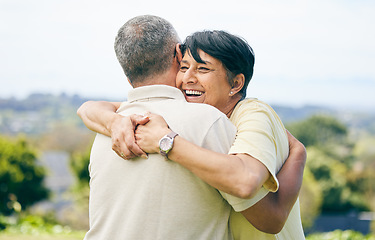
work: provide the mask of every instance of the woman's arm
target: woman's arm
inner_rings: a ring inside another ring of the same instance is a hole
[[[176,136],[174,146],[168,155],[168,158],[182,165],[212,186],[222,191],[241,198],[251,198],[260,188],[266,180],[269,174],[264,165],[257,160],[245,154],[231,155],[216,153],[192,144],[181,137]],[[274,234],[281,231],[296,200],[302,183],[303,171],[306,159],[306,154],[304,146],[296,139],[292,135],[288,133],[290,145],[290,153],[289,157],[277,176],[279,180],[280,187],[277,193],[270,193],[256,204],[241,213],[245,216],[245,218],[259,230],[268,233]],[[150,121],[146,127],[141,126],[137,129],[136,134],[137,142],[144,151],[151,153],[155,153],[159,151],[158,140],[171,131],[162,117],[150,115]]]
[[[250,198],[255,195],[269,177],[269,173],[266,167],[258,160],[246,154],[240,154],[232,155],[217,153],[198,146],[186,140],[180,136],[176,136],[174,146],[168,154],[169,159],[180,164],[192,172],[197,176],[212,186],[222,191],[241,198]],[[137,144],[147,153],[159,153],[159,140],[171,131],[163,118],[159,115],[149,114],[150,121],[144,126],[138,126],[136,133]]]
[[[260,230],[269,233],[274,233],[280,231],[285,222],[294,203],[297,198],[302,181],[303,171],[304,164],[306,160],[306,154],[305,149],[301,143],[289,134],[290,150],[290,154],[288,159],[277,176],[280,184],[278,193],[270,193],[263,199],[243,213],[250,223],[251,223]],[[127,144],[114,144],[113,149],[119,154],[124,151],[125,158],[131,156],[126,150],[128,145],[135,141],[132,132],[134,128],[134,120],[132,124],[121,124],[121,121],[113,120],[119,118],[126,118],[114,112],[118,109],[108,105],[104,102],[88,102],[81,106],[78,112],[87,127],[95,131],[101,131],[107,135],[116,134],[116,136],[127,135],[133,137],[127,138],[118,137],[117,141],[121,143],[127,141]],[[198,175],[206,176],[208,182],[226,192],[238,197],[251,197],[257,190],[260,183],[257,184],[255,180],[250,180],[249,175],[247,180],[241,183],[241,174],[237,175],[234,172],[235,166],[231,169],[225,171],[215,159],[213,169],[206,168],[202,165],[195,170],[191,168],[190,170]],[[186,148],[190,143],[180,137],[176,137],[174,149],[169,154],[169,158],[176,157],[176,161],[183,161],[185,156],[175,151],[179,144]],[[150,152],[158,152],[158,143],[159,139],[170,131],[167,127],[165,122],[166,127],[163,132],[158,135],[155,134],[154,147]],[[239,167],[245,166],[247,155],[245,155],[245,160],[238,156],[229,156],[235,159],[235,163]],[[227,177],[218,177],[217,174],[212,174],[215,170],[222,171]],[[125,134],[126,130],[131,128],[131,133]],[[255,183],[250,186],[248,181],[253,181]],[[255,174],[252,179],[260,179]],[[226,167],[228,162],[222,162]],[[193,144],[192,148],[199,148]],[[207,151],[200,154],[209,154]],[[109,119],[105,120],[106,115]],[[111,123],[107,125],[106,121]],[[203,148],[199,151],[205,151]],[[256,166],[262,169],[262,166]],[[223,160],[222,156],[218,157]],[[109,130],[113,128],[117,130]],[[204,161],[199,164],[204,164]],[[224,182],[224,185],[219,185]],[[226,159],[230,161],[233,159]]]
[[[175,141],[175,146],[169,154],[169,158],[181,164],[211,185],[218,189],[238,197],[245,198],[249,198],[259,190],[263,183],[268,177],[268,171],[259,161],[245,154],[231,155],[216,153],[197,146],[178,136]],[[144,154],[143,150],[136,151],[138,147],[134,139],[134,130],[138,124],[144,124],[148,119],[143,122],[133,120],[140,115],[135,115],[127,117],[122,116],[116,113],[120,103],[101,102],[88,101],[79,108],[77,113],[88,128],[99,133],[112,137],[112,147],[119,156],[126,158],[130,158]],[[149,134],[153,138],[147,138],[148,141],[153,143],[153,148],[145,148],[150,144],[144,142],[145,151],[149,153],[159,152],[159,148],[158,141],[166,134],[170,131],[163,118],[159,116],[154,115],[154,121],[148,125],[157,123],[157,120],[163,124],[165,128],[160,128],[162,133],[153,131]],[[232,161],[229,166],[227,161]],[[142,142],[139,138],[138,143]],[[142,151],[140,155],[138,151]],[[137,129],[142,129],[141,126]]]
[[[122,116],[116,113],[116,112],[119,107],[121,103],[119,102],[90,101],[87,101],[80,106],[77,111],[77,115],[80,117],[87,128],[95,132],[111,137],[111,126],[114,122],[119,120]]]
[[[147,158],[146,153],[141,150],[135,141],[134,131],[138,124],[145,124],[149,118],[138,115],[125,116],[115,113],[122,103],[119,102],[90,101],[83,103],[77,111],[78,116],[82,119],[87,128],[95,132],[111,137],[112,141],[112,149],[121,157],[128,159],[139,156]]]
[[[266,197],[265,197],[250,208],[246,210],[242,213],[253,226],[262,231],[275,234],[281,231],[298,197],[303,178],[303,173],[307,157],[304,145],[295,138],[287,131],[289,143],[289,150],[290,148],[289,156],[277,175],[279,182],[279,190],[275,193],[269,192]]]

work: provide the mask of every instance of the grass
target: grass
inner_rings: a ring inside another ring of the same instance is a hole
[[[58,233],[33,233],[35,234],[28,233],[24,234],[20,233],[0,232],[0,240],[21,240],[19,239],[26,240],[83,240],[85,232]],[[344,231],[336,230],[336,231],[325,233],[319,233],[310,235],[305,238],[308,240],[375,240],[375,235],[370,235],[364,236],[360,233],[348,230]]]
[[[3,217],[0,216],[0,240],[66,240],[83,240],[85,233],[85,231],[72,230],[69,226],[64,226],[59,224],[54,221],[49,221],[40,216],[27,215],[19,218]]]
[[[84,233],[64,234],[38,234],[34,235],[15,233],[0,233],[0,240],[21,240],[19,239],[26,240],[82,240],[84,237]]]
[[[331,232],[321,233],[312,234],[306,237],[306,240],[375,240],[375,236],[374,234],[362,235],[361,233],[351,230],[346,230],[344,231],[340,230],[336,230]]]

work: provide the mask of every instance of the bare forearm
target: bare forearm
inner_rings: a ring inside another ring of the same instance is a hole
[[[192,143],[180,136],[176,136],[173,147],[167,156],[170,160],[180,164],[189,170],[202,180],[214,187],[224,192],[243,198],[248,198],[256,192],[261,187],[263,183],[268,177],[268,172],[264,166],[257,160],[247,155],[243,156],[245,154],[234,155],[222,154],[203,148]],[[171,131],[163,118],[159,115],[149,114],[150,121],[145,126],[141,125],[137,127],[136,134],[137,144],[147,153],[159,153],[159,140]]]
[[[288,216],[296,201],[299,195],[299,192],[302,185],[303,177],[303,173],[305,165],[306,159],[306,151],[303,145],[298,142],[290,150],[290,155],[280,171],[277,175],[279,182],[279,189],[276,193],[272,193],[268,194],[270,198],[272,198],[275,205],[280,211],[284,211],[284,215],[285,221]]]
[[[268,177],[268,172],[262,164],[255,159],[244,159],[244,156],[240,156],[217,153],[200,147],[193,144],[180,137],[176,137],[174,147],[168,155],[168,158],[180,164],[188,169],[200,178],[212,186],[222,191],[241,198],[251,198],[261,187]]]
[[[287,159],[279,173],[277,175],[279,182],[279,190],[275,193],[270,193],[256,204],[249,209],[248,210],[248,220],[259,230],[269,233],[278,233],[283,227],[298,197],[303,178],[303,173],[306,160],[306,151],[303,145],[298,141],[295,138],[292,145],[291,145],[289,158]]]
[[[212,186],[222,191],[241,198],[251,198],[258,192],[268,177],[269,173],[262,163],[255,159],[247,161],[238,156],[216,153],[197,146],[177,136],[175,140],[175,145],[169,154],[170,159],[182,165],[191,171],[197,176]],[[258,229],[264,232],[274,234],[279,233],[287,220],[278,216],[282,215],[276,210],[274,197],[270,198],[262,203],[262,200],[242,213],[246,219]]]
[[[111,133],[109,125],[113,120],[115,118],[120,116],[116,112],[119,104],[115,103],[106,102],[98,101],[88,101],[83,104],[80,107],[77,111],[78,116],[80,117],[88,129],[92,130],[92,131],[100,133],[110,137]]]
[[[277,175],[279,182],[279,190],[275,193],[268,193],[267,196],[250,208],[244,211],[243,213],[250,223],[259,230],[268,233],[275,234],[281,231],[298,197],[301,186],[302,185],[303,173],[306,160],[306,151],[303,145],[288,132],[288,136],[290,148],[289,156],[281,169]]]

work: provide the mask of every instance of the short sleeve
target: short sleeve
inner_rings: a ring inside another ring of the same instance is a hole
[[[231,119],[237,128],[237,134],[236,139],[231,148],[228,154],[248,154],[263,163],[270,173],[269,179],[264,183],[263,187],[273,192],[277,191],[278,187],[278,182],[276,176],[277,168],[276,170],[277,152],[277,146],[273,126],[271,113],[262,105],[255,101],[245,101],[238,107],[232,116]]]
[[[229,129],[223,119],[217,121],[212,127],[207,135],[206,140],[215,138],[220,141],[206,141],[203,147],[210,149],[220,149],[215,151],[224,153],[235,154],[247,154],[259,160],[270,172],[270,176],[255,196],[250,199],[242,199],[221,191],[220,192],[224,199],[232,206],[235,211],[239,212],[247,209],[252,206],[266,196],[270,191],[275,192],[278,188],[278,182],[276,174],[282,164],[282,160],[287,154],[289,149],[285,129],[274,111],[268,105],[257,100],[242,100],[236,107],[232,114],[230,120],[234,125],[237,130],[234,142],[229,149],[231,140],[228,142],[231,137],[225,129]]]
[[[233,208],[236,212],[240,212],[245,210],[249,208],[255,204],[263,198],[269,193],[269,191],[263,187],[256,193],[256,195],[250,199],[242,199],[229,194],[224,192],[220,191],[220,193],[223,197]]]

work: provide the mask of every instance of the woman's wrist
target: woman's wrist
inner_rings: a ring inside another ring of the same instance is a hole
[[[160,151],[160,143],[161,139],[165,137],[167,135],[172,131],[172,130],[168,128],[170,127],[167,127],[160,129],[160,131],[158,131],[157,135],[158,137],[156,138],[157,142],[155,142],[155,149],[158,154]]]
[[[118,126],[115,124],[120,124],[120,123],[124,117],[124,116],[121,115],[117,113],[112,112],[114,113],[111,113],[110,119],[105,126],[106,130],[108,131],[111,136],[114,130],[115,131],[116,126]]]

